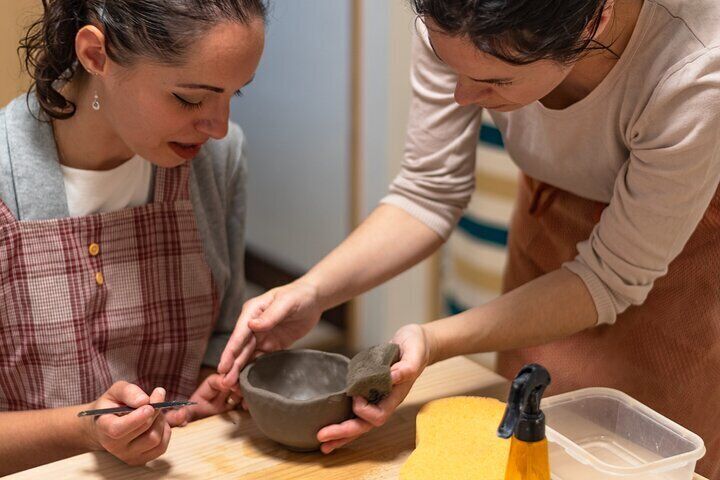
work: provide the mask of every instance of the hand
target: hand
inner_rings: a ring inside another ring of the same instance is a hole
[[[235,328],[222,355],[217,371],[224,375],[223,384],[226,388],[237,385],[239,374],[247,362],[264,353],[285,349],[304,336],[318,323],[322,309],[319,304],[317,289],[311,284],[301,280],[273,289],[245,303]]]
[[[191,406],[165,412],[166,418],[171,427],[184,426],[189,422],[217,414],[223,413],[233,409],[242,403],[242,396],[238,384],[231,388],[225,387],[221,381],[223,377],[219,374],[213,373],[205,378],[197,389],[192,395],[189,400],[198,404]]]
[[[142,465],[162,455],[167,449],[171,435],[170,427],[161,411],[148,406],[149,403],[161,402],[165,401],[165,390],[157,387],[149,396],[136,385],[120,381],[114,384],[97,400],[88,408],[95,409],[129,406],[136,408],[133,412],[122,416],[108,414],[87,419],[88,434],[95,450],[105,450],[129,465]]]
[[[399,345],[400,349],[400,360],[390,367],[393,386],[392,392],[377,405],[369,404],[366,399],[359,397],[353,397],[353,410],[358,418],[351,419],[339,424],[327,426],[320,430],[317,435],[318,441],[322,442],[321,451],[326,454],[353,441],[373,428],[382,426],[407,396],[413,384],[428,364],[430,356],[429,344],[424,329],[419,325],[414,324],[404,326],[398,330],[391,341]]]

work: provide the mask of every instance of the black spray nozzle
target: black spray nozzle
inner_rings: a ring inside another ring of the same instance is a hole
[[[509,438],[514,435],[519,439],[526,442],[535,442],[545,439],[545,417],[540,408],[541,400],[545,390],[549,385],[551,381],[549,373],[543,366],[536,364],[532,364],[524,366],[516,377],[512,384],[504,416],[498,429],[498,437]]]

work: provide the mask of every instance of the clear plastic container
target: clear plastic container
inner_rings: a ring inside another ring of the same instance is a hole
[[[546,416],[551,471],[553,480],[588,480],[621,478],[627,480],[689,480],[693,479],[696,462],[705,454],[704,443],[700,437],[661,415],[620,391],[604,388],[588,388],[544,399],[541,406]]]

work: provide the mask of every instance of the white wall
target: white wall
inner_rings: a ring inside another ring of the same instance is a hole
[[[399,170],[402,161],[410,96],[409,78],[410,62],[410,45],[414,30],[414,16],[406,0],[363,0],[363,78],[362,101],[363,129],[363,184],[362,201],[366,214],[376,207],[379,201],[387,192],[387,187]],[[438,293],[432,289],[434,282],[433,264],[427,261],[360,298],[358,304],[359,325],[357,331],[358,346],[367,346],[387,341],[400,326],[409,323],[422,323],[433,316],[432,307]]]
[[[245,96],[233,102],[231,117],[244,129],[248,142],[249,162],[248,243],[260,251],[292,267],[307,270],[346,236],[349,230],[349,85],[350,13],[349,0],[275,0],[272,4],[266,43],[266,50],[254,82],[244,90]]]
[[[413,16],[405,0],[362,0],[362,51],[361,106],[359,112],[350,112],[351,0],[275,0],[268,33],[267,50],[254,83],[246,89],[246,96],[234,103],[232,116],[244,129],[248,138],[250,161],[248,220],[248,240],[250,245],[292,266],[307,269],[339,243],[350,230],[350,122],[352,114],[361,115],[361,188],[359,201],[364,217],[375,208],[399,169],[402,158],[409,101],[410,40],[414,32]],[[438,293],[431,290],[432,267],[427,262],[357,300],[356,348],[361,348],[388,340],[401,324],[426,321],[431,315],[432,296]]]

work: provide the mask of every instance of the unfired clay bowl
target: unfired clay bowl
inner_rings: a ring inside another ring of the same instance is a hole
[[[346,395],[346,382],[349,360],[346,356],[313,350],[286,350],[272,353],[259,357],[241,372],[240,385],[251,415],[259,429],[269,438],[293,450],[300,451],[316,451],[320,445],[316,437],[318,431],[328,425],[340,423],[352,417],[352,398]]]

